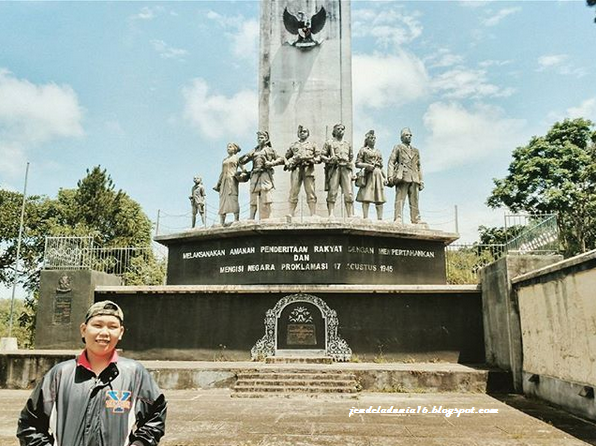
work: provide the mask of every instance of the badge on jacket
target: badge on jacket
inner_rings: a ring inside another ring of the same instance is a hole
[[[131,399],[132,391],[123,391],[111,390],[107,391],[106,408],[111,408],[114,413],[123,413],[131,408]]]

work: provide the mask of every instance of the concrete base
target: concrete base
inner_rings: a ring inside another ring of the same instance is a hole
[[[0,339],[0,351],[3,352],[10,351],[14,351],[18,350],[18,347],[17,338],[11,337],[4,337]]]
[[[437,361],[478,364],[484,362],[483,334],[480,290],[475,286],[433,286],[295,285],[265,285],[261,286],[174,286],[150,287],[101,287],[96,290],[96,300],[110,299],[121,306],[126,316],[126,332],[119,346],[131,357],[138,359],[229,361],[245,361],[251,359],[251,350],[265,334],[266,315],[284,298],[295,293],[302,293],[319,297],[335,313],[338,322],[337,333],[349,346],[355,359],[365,362],[382,361]],[[325,333],[323,327],[319,326],[317,333]]]
[[[511,388],[501,384],[507,382],[506,375],[500,371],[447,363],[335,363],[331,364],[285,363],[233,362],[171,361],[141,361],[150,372],[162,389],[230,388],[236,383],[238,375],[244,373],[285,373],[289,372],[320,373],[330,373],[339,372],[353,374],[361,389],[366,391],[389,392],[507,392]],[[52,366],[59,362],[73,358],[79,351],[24,351],[13,354],[0,354],[0,388],[15,389],[23,389],[32,388]]]
[[[515,390],[521,393],[522,385],[522,339],[520,325],[520,317],[517,296],[512,290],[512,279],[519,275],[554,263],[561,260],[562,256],[557,255],[547,256],[517,256],[507,255],[482,269],[482,289],[484,340],[486,352],[486,363],[494,367],[512,371]]]
[[[594,386],[578,383],[574,383],[543,375],[540,375],[532,381],[530,379],[534,374],[527,372],[523,372],[523,386],[524,394],[547,401],[556,405],[572,413],[591,420],[596,420],[596,401],[594,397]],[[579,394],[587,394],[585,397]]]
[[[596,443],[595,428],[587,423],[568,433],[560,430],[580,421],[575,417],[567,417],[557,412],[557,417],[565,426],[540,421],[544,406],[532,405],[530,415],[521,412],[485,394],[436,393],[360,393],[357,399],[341,399],[324,396],[316,398],[295,397],[245,398],[231,398],[231,390],[227,389],[209,390],[165,390],[168,403],[168,414],[166,432],[160,446],[361,446],[587,446]],[[0,395],[0,446],[15,446],[19,443],[15,436],[16,422],[30,392],[26,390],[1,390]],[[497,409],[499,413],[452,415],[448,417],[443,413],[390,414],[378,413],[350,413],[354,408],[376,410],[380,406],[384,409],[424,408],[430,413],[433,408],[450,409]]]
[[[64,349],[77,348],[81,346],[79,326],[84,320],[87,310],[94,301],[94,290],[97,285],[121,285],[121,280],[117,276],[100,272],[87,270],[43,270],[41,274],[38,307],[36,321],[36,335],[35,344],[37,348],[52,349]]]
[[[288,222],[284,220],[244,221],[223,227],[198,228],[178,233],[159,236],[154,240],[168,247],[167,285],[238,285],[261,284],[442,284],[446,284],[445,246],[457,239],[457,234],[429,229],[420,225],[399,225],[392,222],[351,219],[342,221],[318,219],[307,222]]]

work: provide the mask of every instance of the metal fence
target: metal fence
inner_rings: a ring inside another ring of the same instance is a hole
[[[447,280],[448,284],[470,284],[479,283],[480,279],[480,272],[482,268],[498,259],[507,253],[505,244],[452,244],[447,246],[445,251]]]
[[[447,281],[451,284],[467,284],[478,283],[480,279],[479,274],[483,267],[505,255],[551,255],[559,253],[560,249],[559,234],[556,214],[507,214],[505,218],[505,233],[509,236],[505,244],[453,244],[446,247],[446,261]]]
[[[144,247],[102,248],[95,245],[92,237],[46,237],[43,270],[91,270],[113,274],[124,278],[130,270],[140,263],[148,263],[155,255],[151,247]]]
[[[509,254],[551,255],[560,252],[559,233],[556,214],[532,214],[530,215],[513,215],[505,217],[506,230],[509,223],[510,227],[518,228],[522,229],[518,231],[513,231],[515,235],[512,239],[506,241],[506,249]],[[523,224],[519,224],[520,220]],[[514,226],[511,225],[513,221]]]

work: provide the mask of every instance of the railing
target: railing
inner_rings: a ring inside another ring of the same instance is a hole
[[[43,270],[91,270],[113,274],[119,276],[125,281],[128,274],[140,265],[147,264],[155,260],[156,254],[152,247],[126,247],[104,248],[95,246],[92,237],[46,237]],[[157,258],[163,258],[163,253],[157,252]]]
[[[482,268],[500,258],[506,254],[506,245],[502,244],[452,244],[447,246],[445,251],[447,280],[448,284],[470,284],[479,283],[480,279],[480,272]]]
[[[514,235],[503,244],[452,244],[446,248],[446,266],[448,283],[453,284],[478,283],[480,270],[485,266],[505,255],[551,255],[556,254],[560,251],[559,244],[559,234],[556,214],[507,214],[505,218],[505,234]]]
[[[556,214],[535,214],[531,215],[516,216],[526,219],[526,227],[513,238],[507,241],[506,247],[508,254],[518,254],[551,255],[560,252],[559,233]],[[506,225],[508,221],[506,217]],[[509,219],[509,223],[513,220]]]
[[[457,232],[458,228],[457,215],[457,206],[438,209],[421,209],[422,218],[431,228],[449,232]],[[191,212],[177,214],[159,210],[157,216],[155,235],[167,235],[191,229]],[[205,205],[205,223],[201,223],[201,217],[197,213],[196,228],[207,227],[220,224],[220,217],[217,206],[208,201]],[[295,212],[295,221],[302,221],[310,216],[310,211],[307,203],[301,193]],[[290,213],[290,204],[286,201],[281,202],[274,202],[270,205],[275,214],[284,216]],[[338,197],[333,214],[335,220],[348,219],[343,200]],[[394,208],[393,203],[388,201],[383,208],[383,220],[387,222],[393,221]],[[240,214],[240,220],[247,221],[250,216],[250,205],[242,202],[239,204]],[[326,201],[320,199],[316,206],[317,214],[323,216],[327,215]],[[362,217],[362,207],[360,202],[354,202],[354,217]],[[376,209],[373,203],[369,209],[369,218],[372,222],[377,219]],[[226,218],[226,224],[232,222],[233,216],[229,213]],[[408,217],[409,207],[405,206],[404,217]],[[404,219],[407,222],[409,217]]]

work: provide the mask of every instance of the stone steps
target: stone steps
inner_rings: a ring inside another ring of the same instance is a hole
[[[261,371],[250,371],[238,373],[236,383],[233,387],[234,392],[231,396],[238,397],[256,397],[282,394],[286,395],[293,394],[314,395],[321,394],[350,395],[358,393],[359,387],[354,374],[347,372],[336,371],[330,372],[317,372],[302,370],[263,370]]]
[[[298,356],[294,357],[268,357],[264,360],[266,364],[333,364],[333,359],[329,357],[302,357]]]

